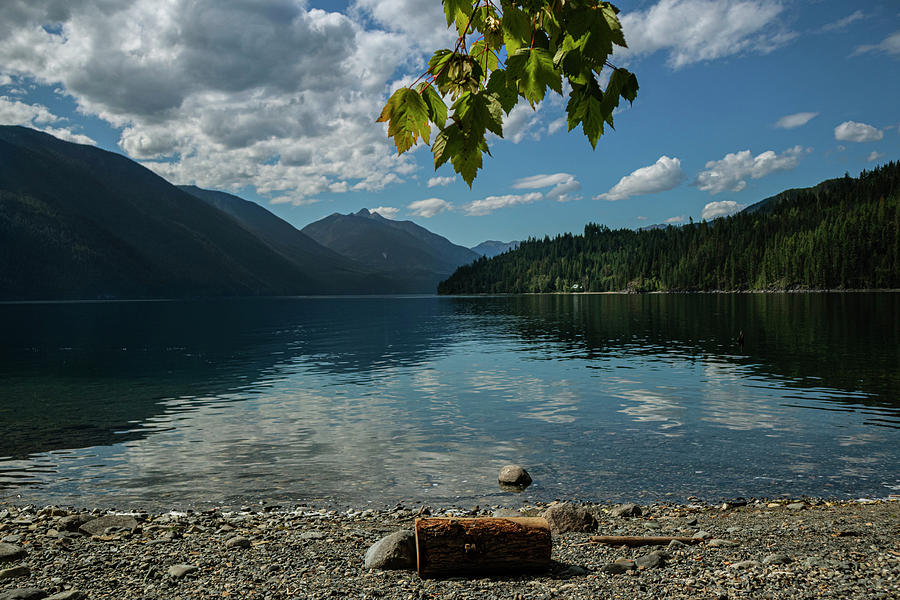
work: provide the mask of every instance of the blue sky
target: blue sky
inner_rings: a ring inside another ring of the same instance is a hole
[[[230,191],[260,203],[298,227],[332,213],[376,208],[387,217],[413,220],[461,245],[472,246],[486,239],[508,240],[581,230],[587,221],[631,228],[725,215],[787,188],[805,186],[900,158],[900,4],[893,0],[848,3],[829,0],[656,0],[618,3],[629,47],[613,60],[637,73],[641,88],[634,105],[618,112],[615,131],[607,132],[593,152],[581,131],[565,132],[563,97],[553,96],[534,112],[524,106],[512,112],[471,190],[446,166],[435,172],[426,146],[398,158],[383,126],[374,121],[392,89],[419,76],[431,51],[452,44],[437,0],[357,0],[338,2],[269,0],[6,0],[0,6],[0,123],[25,125],[128,155],[174,182]]]

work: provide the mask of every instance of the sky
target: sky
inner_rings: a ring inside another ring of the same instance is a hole
[[[435,172],[431,152],[425,145],[398,157],[384,125],[375,121],[392,90],[419,77],[432,51],[454,44],[438,0],[3,0],[0,4],[0,124],[26,125],[74,141],[125,154],[174,183],[228,191],[259,203],[299,228],[332,213],[374,209],[387,218],[410,219],[462,246],[581,231],[588,222],[631,228],[721,217],[789,188],[804,187],[900,158],[900,2],[812,0],[649,0],[617,3],[629,48],[616,50],[611,61],[636,73],[641,88],[633,105],[622,108],[594,151],[580,129],[567,132],[564,97],[552,93],[534,110],[523,102],[505,119],[504,138],[490,139],[491,153],[471,189],[446,164]]]

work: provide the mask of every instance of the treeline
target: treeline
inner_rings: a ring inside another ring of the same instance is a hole
[[[854,177],[829,180],[811,188],[786,191],[730,217],[652,230],[638,231],[588,224],[583,235],[567,234],[524,241],[517,249],[491,259],[484,258],[460,268],[437,288],[440,294],[574,292],[583,291],[673,291],[900,288],[900,162],[892,162]]]

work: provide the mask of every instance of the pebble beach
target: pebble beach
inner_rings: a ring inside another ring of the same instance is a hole
[[[298,599],[303,598],[473,599],[628,598],[762,598],[798,600],[808,598],[900,598],[900,502],[894,500],[840,502],[821,500],[762,499],[715,505],[693,504],[651,504],[624,506],[597,504],[542,504],[519,507],[444,508],[415,504],[363,510],[306,507],[261,506],[160,513],[25,506],[0,503],[0,599],[108,599],[181,600],[200,598]],[[369,569],[363,559],[371,546],[389,534],[411,529],[419,516],[483,517],[542,516],[549,510],[577,510],[589,523],[569,531],[553,531],[551,567],[540,573],[499,573],[488,576],[461,575],[437,579],[422,579],[413,568]],[[631,547],[593,543],[590,536],[600,535],[689,537],[702,540],[696,544]]]

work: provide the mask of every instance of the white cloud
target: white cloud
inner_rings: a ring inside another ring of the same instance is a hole
[[[33,128],[70,142],[89,145],[96,145],[96,141],[86,135],[74,132],[70,127],[55,127],[50,124],[58,125],[65,120],[49,111],[45,106],[38,104],[28,104],[0,95],[0,125],[19,125]]]
[[[567,126],[567,120],[564,118],[560,118],[550,122],[547,127],[547,131],[548,135],[551,135],[562,129]]]
[[[448,210],[452,210],[453,206],[448,202],[438,198],[429,198],[410,203],[407,207],[411,215],[425,218],[429,218]]]
[[[319,202],[319,199],[300,196],[278,196],[270,200],[270,204],[276,205],[283,204],[290,204],[294,206],[305,206],[314,204]]]
[[[843,29],[852,23],[858,21],[866,16],[860,9],[852,14],[822,27],[822,31],[836,31],[839,29]]]
[[[683,176],[680,160],[676,158],[672,158],[663,155],[652,165],[640,168],[621,178],[619,182],[607,192],[596,196],[593,198],[613,201],[622,200],[634,196],[661,192],[673,189],[681,183]]]
[[[883,40],[879,44],[871,45],[864,45],[858,46],[852,54],[854,56],[871,52],[879,53],[883,53],[895,56],[900,56],[900,30],[892,34]]]
[[[847,121],[835,127],[834,134],[836,140],[852,142],[869,142],[881,140],[883,137],[883,132],[876,128],[868,124],[851,121]]]
[[[401,209],[393,207],[385,206],[380,206],[369,209],[370,212],[377,213],[383,217],[390,219],[394,219],[398,214]]]
[[[702,210],[701,218],[705,220],[713,220],[713,219],[726,216],[731,215],[742,210],[746,206],[733,201],[715,201],[707,203]]]
[[[797,128],[806,124],[812,119],[818,116],[819,112],[800,112],[782,117],[776,122],[775,126],[780,128],[789,129]]]
[[[880,152],[874,151],[873,151],[868,155],[867,160],[869,162],[874,162],[879,160],[885,156],[885,154]]]
[[[804,150],[801,146],[795,146],[779,155],[770,150],[762,153],[754,157],[749,150],[728,154],[722,159],[715,161],[708,161],[705,166],[706,170],[699,173],[696,183],[701,190],[715,194],[726,191],[738,192],[746,188],[747,178],[758,179],[777,171],[791,170],[796,167]]]
[[[0,73],[0,86],[4,86],[13,85],[14,81],[13,80],[9,75],[2,73]]]
[[[543,199],[543,194],[539,192],[532,192],[527,194],[515,195],[491,196],[471,202],[462,208],[468,216],[483,216],[489,214],[498,209],[517,205],[534,203]]]
[[[683,223],[686,221],[686,217],[683,215],[679,216],[671,217],[669,218],[664,220],[664,223],[669,224],[676,224]]]
[[[623,13],[620,18],[629,48],[615,51],[622,56],[639,56],[664,51],[668,53],[668,64],[675,69],[696,62],[712,60],[744,52],[768,53],[783,44],[794,36],[779,27],[778,18],[784,9],[780,0],[661,0],[647,10]]]
[[[528,103],[520,103],[514,107],[508,115],[505,115],[503,125],[503,139],[511,142],[517,144],[525,140],[539,140],[542,134],[540,114],[543,106],[538,104],[534,110]]]
[[[438,186],[446,186],[451,184],[455,182],[457,178],[454,176],[444,176],[440,177],[430,177],[427,183],[427,187],[430,188]]]
[[[79,112],[102,119],[121,132],[120,147],[172,181],[234,191],[251,185],[261,194],[303,204],[301,199],[341,190],[377,190],[403,179],[418,167],[410,156],[397,157],[382,128],[372,126],[398,73],[421,56],[414,49],[427,42],[413,37],[413,20],[425,32],[440,14],[440,3],[408,0],[410,11],[402,31],[367,29],[351,16],[309,8],[303,0],[130,0],[4,0],[0,25],[0,65],[22,85],[35,83],[58,88],[76,104]],[[378,12],[403,2],[378,2]]]
[[[647,216],[637,216],[636,218],[639,220],[645,221],[649,219],[648,218]]]
[[[6,96],[0,96],[0,124],[5,125],[22,125],[30,127],[35,127],[42,124],[56,123],[62,119],[51,113],[45,106],[37,104],[27,104],[17,100],[12,99]]]
[[[551,187],[553,188],[545,193],[545,198],[563,202],[580,199],[582,196],[573,196],[572,194],[581,188],[580,183],[575,179],[574,175],[566,173],[556,173],[554,174],[541,174],[527,177],[516,180],[512,185],[513,189],[539,189]]]

